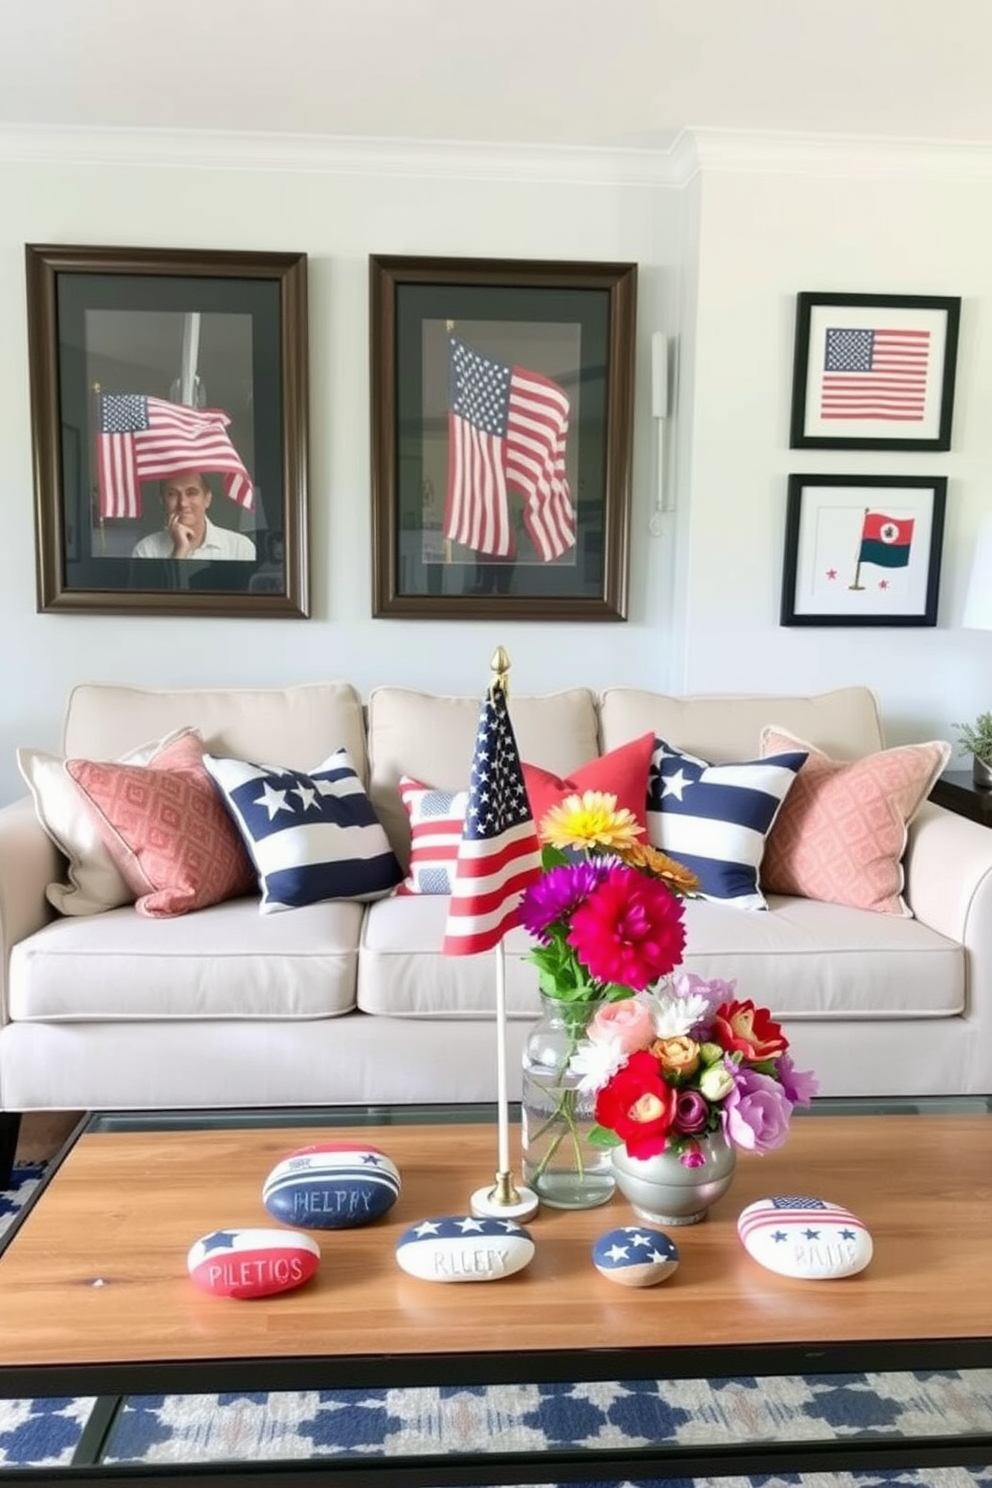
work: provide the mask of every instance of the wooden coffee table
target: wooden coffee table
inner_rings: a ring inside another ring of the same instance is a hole
[[[399,1232],[423,1217],[467,1212],[470,1193],[491,1179],[496,1160],[496,1129],[477,1112],[397,1110],[383,1112],[241,1113],[89,1118],[0,1255],[0,1395],[10,1397],[232,1391],[829,1373],[992,1367],[992,1116],[980,1115],[805,1116],[795,1121],[787,1147],[763,1158],[741,1156],[732,1189],[701,1225],[673,1230],[682,1262],[672,1279],[649,1290],[627,1290],[597,1275],[589,1256],[596,1235],[636,1218],[619,1195],[603,1208],[575,1213],[542,1209],[530,1227],[538,1249],[527,1270],[494,1284],[443,1285],[415,1280],[399,1269],[393,1253]],[[214,1299],[196,1290],[186,1275],[186,1252],[195,1238],[218,1228],[272,1224],[261,1203],[261,1181],[278,1159],[299,1145],[329,1137],[355,1135],[385,1150],[398,1164],[404,1189],[390,1214],[370,1227],[318,1234],[324,1258],[315,1280],[295,1292],[251,1303]],[[991,1433],[959,1440],[868,1438],[707,1448],[670,1447],[506,1454],[495,1441],[486,1457],[319,1459],[324,1474],[343,1473],[349,1483],[490,1483],[735,1472],[992,1463]],[[839,1282],[807,1282],[777,1277],[755,1264],[736,1239],[735,1218],[746,1204],[768,1194],[816,1194],[852,1209],[874,1234],[875,1258],[863,1273]],[[316,1463],[280,1464],[279,1483],[312,1476]],[[106,1482],[148,1481],[139,1471],[104,1467]],[[37,1473],[0,1470],[0,1483],[37,1482]],[[193,1465],[175,1469],[184,1483],[200,1476]],[[214,1464],[202,1468],[203,1480],[224,1481]],[[229,1481],[253,1482],[239,1463]]]

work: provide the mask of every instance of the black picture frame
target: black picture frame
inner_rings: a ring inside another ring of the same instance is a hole
[[[307,255],[288,253],[27,244],[25,248],[30,393],[35,507],[37,606],[39,612],[300,617],[309,615],[308,478]],[[188,467],[208,471],[210,520],[225,531],[214,559],[160,555],[164,519],[160,479],[177,449],[161,431],[175,410],[185,434]],[[155,556],[136,556],[132,550],[142,538],[150,538]]]
[[[636,264],[369,256],[372,468],[372,610],[374,617],[626,620],[627,614],[637,268]]]
[[[798,475],[789,476],[788,487],[780,622],[782,626],[936,627],[947,483],[944,476]]]
[[[797,297],[790,447],[820,449],[945,451],[950,450],[961,299],[949,296],[801,292]]]

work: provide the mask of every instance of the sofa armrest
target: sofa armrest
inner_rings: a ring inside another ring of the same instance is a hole
[[[992,829],[926,801],[911,824],[904,859],[905,897],[916,918],[938,933],[992,957]],[[992,996],[992,961],[986,969]]]
[[[7,982],[10,951],[15,944],[42,927],[54,917],[54,911],[47,901],[45,891],[48,884],[59,879],[64,869],[64,863],[58,850],[39,824],[31,798],[25,798],[0,809],[0,1026],[7,1021]]]

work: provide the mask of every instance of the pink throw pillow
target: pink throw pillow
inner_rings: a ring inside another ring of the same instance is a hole
[[[647,827],[648,774],[655,742],[654,732],[649,732],[590,761],[563,778],[532,764],[523,763],[522,768],[532,815],[539,830],[543,818],[551,808],[561,803],[570,795],[593,791],[614,794],[618,808],[627,808],[643,828]]]
[[[902,896],[904,877],[902,862],[910,822],[950,759],[952,746],[941,740],[887,749],[855,761],[838,761],[784,730],[771,726],[761,732],[762,757],[796,748],[808,751],[808,758],[785,799],[768,836],[760,873],[762,890],[907,917],[913,916]]]
[[[69,759],[64,766],[93,809],[103,841],[123,879],[137,896],[136,912],[151,917],[169,917],[192,911],[257,889],[256,874],[242,842],[202,762],[203,744],[196,735],[186,735],[159,753],[153,766],[137,766]]]

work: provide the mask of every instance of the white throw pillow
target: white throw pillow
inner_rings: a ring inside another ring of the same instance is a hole
[[[32,795],[38,820],[52,841],[68,860],[67,882],[49,884],[46,889],[47,900],[63,915],[94,915],[135,901],[135,895],[118,872],[101,837],[100,823],[88,800],[66,770],[64,757],[23,747],[17,751],[17,765]],[[188,734],[200,735],[189,727],[172,731],[162,739],[149,742],[123,756],[117,763],[148,765],[169,745]]]

